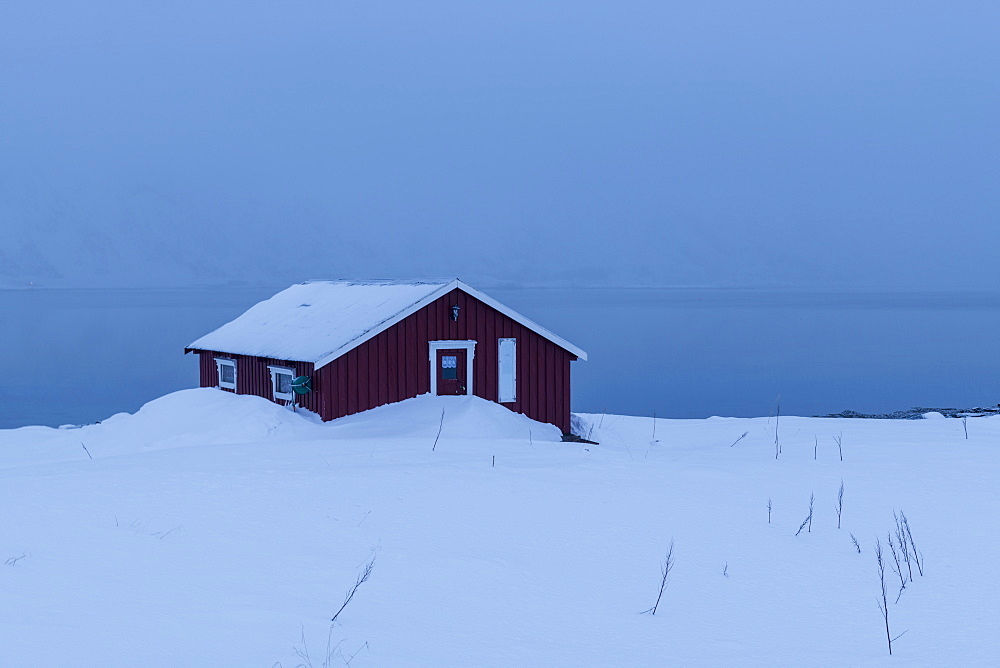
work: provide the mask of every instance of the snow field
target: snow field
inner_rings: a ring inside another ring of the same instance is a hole
[[[1000,510],[996,481],[1000,419],[970,419],[967,441],[960,420],[878,421],[781,417],[778,430],[782,454],[774,460],[774,418],[670,420],[648,418],[580,415],[580,427],[601,445],[561,443],[556,430],[475,398],[424,397],[324,424],[259,399],[191,389],[153,401],[134,415],[118,415],[98,425],[60,430],[34,427],[0,433],[0,665],[299,665],[303,634],[314,665],[322,665],[329,632],[337,665],[354,655],[351,665],[831,665],[884,663],[990,665],[1000,649],[994,634],[999,586],[990,574],[998,543],[990,521]],[[889,659],[878,609],[873,539],[894,528],[892,510],[905,510],[927,567],[893,604],[899,578],[887,570],[893,635],[906,631]],[[656,617],[638,614],[656,600],[661,559],[673,537],[676,563]],[[374,556],[374,569],[330,633],[330,620],[359,571]],[[808,511],[810,493],[816,494],[812,531],[794,535]],[[844,480],[843,529],[836,529],[836,498]],[[832,436],[843,434],[843,463]],[[862,544],[859,556],[848,533]]]

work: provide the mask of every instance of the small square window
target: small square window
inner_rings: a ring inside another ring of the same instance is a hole
[[[270,366],[273,395],[275,399],[291,401],[295,399],[294,391],[292,386],[295,376],[295,370],[290,368]]]
[[[217,369],[218,373],[218,386],[221,388],[235,390],[237,373],[235,360],[222,358],[216,358]]]

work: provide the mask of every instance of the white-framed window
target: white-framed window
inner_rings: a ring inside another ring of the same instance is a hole
[[[499,338],[498,343],[498,402],[503,403],[512,403],[516,401],[516,338]]]
[[[295,377],[295,370],[287,367],[273,366],[268,366],[271,376],[273,396],[277,399],[290,401],[294,400],[295,396],[292,386],[293,381]]]
[[[236,390],[236,385],[237,375],[236,360],[225,358],[215,358],[218,375],[218,385],[220,388]]]

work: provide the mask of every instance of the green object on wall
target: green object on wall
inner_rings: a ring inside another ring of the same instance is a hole
[[[312,390],[311,383],[311,378],[308,376],[297,376],[292,383],[292,388],[295,393],[299,395],[304,395]]]

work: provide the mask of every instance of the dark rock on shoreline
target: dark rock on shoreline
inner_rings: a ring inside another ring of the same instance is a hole
[[[950,408],[935,408],[915,407],[908,410],[901,410],[890,413],[880,413],[868,414],[850,410],[845,410],[839,413],[816,416],[812,417],[841,418],[879,419],[921,419],[925,413],[936,412],[950,418],[973,417],[980,417],[1000,414],[1000,403],[996,406],[987,408],[979,407],[966,409]]]

